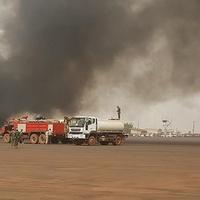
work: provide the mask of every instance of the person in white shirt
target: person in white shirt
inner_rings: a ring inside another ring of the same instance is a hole
[[[50,144],[51,143],[52,131],[50,128],[49,130],[45,132],[46,140],[46,144]]]

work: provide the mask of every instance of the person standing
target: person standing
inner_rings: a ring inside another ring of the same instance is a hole
[[[20,132],[20,137],[19,141],[20,143],[24,143],[24,139],[23,130],[22,128]]]
[[[15,132],[13,127],[10,133],[10,138],[11,138],[10,142],[12,147],[14,146],[15,140]]]
[[[49,129],[49,144],[53,143],[52,142],[52,131],[53,130]]]
[[[45,133],[46,139],[46,144],[48,144],[49,140],[49,131],[48,129]]]
[[[14,146],[16,148],[18,148],[19,142],[21,137],[21,133],[17,130],[15,133]]]
[[[47,130],[45,134],[46,138],[46,144],[51,144],[52,136],[52,130],[50,128],[48,131]]]
[[[121,119],[121,109],[118,105],[117,108],[118,121],[119,120]]]

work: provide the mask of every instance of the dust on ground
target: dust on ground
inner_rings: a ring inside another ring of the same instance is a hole
[[[12,149],[9,144],[0,143],[0,200],[34,200],[38,199],[47,200],[55,199],[62,200],[79,200],[83,199],[102,200],[152,200],[159,199],[163,200],[174,199],[187,200],[200,199],[200,161],[199,157],[200,153],[200,145],[186,145],[146,144],[129,142],[129,144],[121,146],[92,146],[54,145],[22,145],[17,149]]]

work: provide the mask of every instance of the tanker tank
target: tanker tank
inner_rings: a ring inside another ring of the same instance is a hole
[[[116,120],[99,120],[97,126],[97,131],[123,131],[124,129],[124,123],[122,121]]]

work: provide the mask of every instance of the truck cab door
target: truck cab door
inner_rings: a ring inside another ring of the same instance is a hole
[[[88,126],[86,128],[88,129],[88,133],[95,131],[96,131],[96,119],[95,118],[91,118],[87,123]]]

